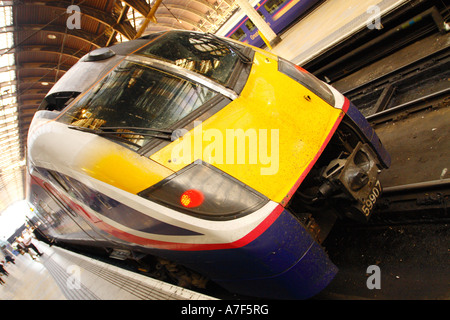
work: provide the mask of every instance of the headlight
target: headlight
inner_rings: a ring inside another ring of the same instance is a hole
[[[278,71],[288,76],[292,79],[304,86],[332,106],[336,105],[335,104],[335,99],[333,94],[329,87],[325,83],[318,79],[313,75],[308,72],[304,69],[284,59],[279,58],[278,63]]]
[[[155,185],[139,193],[138,195],[168,207],[188,214],[206,219],[215,220],[226,220],[239,217],[255,211],[268,202],[267,198],[234,178],[214,167],[203,162],[198,164],[194,163],[186,167]]]

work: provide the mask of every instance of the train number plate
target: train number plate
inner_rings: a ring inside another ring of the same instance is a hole
[[[373,188],[364,202],[362,208],[363,213],[368,217],[372,211],[374,207],[377,200],[381,194],[382,193],[382,189],[381,184],[379,180],[378,179]]]

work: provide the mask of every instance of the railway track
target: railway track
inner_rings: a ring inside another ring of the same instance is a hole
[[[362,227],[371,227],[401,225],[415,224],[434,223],[445,224],[450,223],[450,179],[444,179],[440,180],[423,182],[394,186],[383,189],[383,195],[379,200],[369,223],[364,224],[349,222],[351,225]]]
[[[389,109],[378,112],[373,114],[366,117],[369,122],[375,127],[380,124],[390,121],[396,121],[406,117],[411,114],[417,112],[422,111],[426,109],[433,108],[448,107],[450,104],[450,87],[439,91],[435,92],[396,106]]]
[[[320,294],[317,299],[446,299],[450,296],[448,285],[450,280],[448,260],[450,232],[449,196],[450,192],[450,122],[450,34],[438,29],[428,15],[428,20],[402,34],[403,47],[396,41],[375,41],[384,48],[368,48],[363,52],[357,47],[372,40],[367,38],[368,30],[351,38],[349,42],[310,64],[318,70],[318,75],[312,67],[304,66],[323,80],[331,79],[330,83],[352,100],[375,129],[392,158],[392,166],[380,174],[383,192],[368,223],[343,220],[338,220],[323,245],[340,271],[329,287]],[[427,4],[436,5],[440,2],[413,1],[418,9],[412,13],[400,12],[384,24],[385,28],[396,25],[428,9]],[[369,265],[377,265],[381,271],[381,290],[369,290],[366,284],[368,277],[366,270]],[[334,61],[345,54],[351,59],[327,67],[325,61]],[[439,7],[445,20],[449,17],[448,8]],[[377,60],[371,59],[371,51],[379,55],[389,53]],[[348,55],[347,52],[361,52],[361,55]]]
[[[385,173],[384,177],[391,175],[396,175],[396,163],[402,162],[407,165],[409,158],[413,153],[417,157],[421,149],[417,147],[430,141],[427,135],[432,135],[435,125],[432,118],[428,118],[430,110],[448,109],[450,105],[450,95],[448,57],[450,50],[446,49],[445,68],[441,68],[442,64],[435,59],[435,55],[427,57],[427,61],[421,61],[427,67],[413,66],[404,74],[393,73],[381,78],[376,79],[373,84],[368,84],[356,94],[362,96],[361,92],[373,92],[374,86],[379,85],[380,81],[384,82],[378,98],[374,101],[373,96],[365,99],[373,104],[372,108],[366,108],[366,118],[377,131],[382,135],[389,121],[396,126],[395,131],[387,131],[396,136],[398,132],[418,129],[417,124],[410,128],[411,123],[410,119],[415,115],[424,122],[428,121],[429,127],[427,131],[420,131],[418,139],[405,139],[405,144],[410,144],[409,152],[401,152],[394,147],[390,148],[390,137],[382,138],[387,148],[394,156],[392,168]],[[431,164],[424,162],[422,168],[411,165],[411,176],[417,175],[416,179],[407,183],[393,184],[389,181],[389,186],[385,188],[370,223],[371,226],[399,224],[444,223],[450,222],[449,202],[450,190],[450,180],[447,173],[448,169],[445,165],[448,159],[440,159],[437,155],[442,154],[449,147],[447,141],[442,141],[442,144],[435,146],[432,152],[435,156]],[[438,180],[427,179],[412,170],[421,170],[426,171],[431,167],[442,167],[442,173]],[[429,75],[433,75],[434,79],[442,79],[447,82],[447,87],[434,80],[435,86],[422,86],[418,79],[425,83]],[[400,100],[404,102],[397,105],[390,102]],[[410,83],[416,81],[417,86],[410,86]],[[405,101],[409,92],[410,99]],[[402,98],[396,97],[397,91]],[[398,176],[407,173],[402,171]],[[419,97],[416,92],[423,93]],[[399,133],[399,137],[403,135]]]
[[[342,59],[341,66],[334,61],[329,66],[322,66],[318,71],[321,78],[327,79],[327,73],[336,80],[331,83],[355,104],[375,129],[392,157],[392,167],[380,176],[384,190],[370,221],[365,227],[388,225],[432,223],[448,223],[450,219],[448,207],[450,191],[449,166],[448,117],[448,111],[450,104],[450,33],[434,27],[432,22],[419,28],[424,32],[419,40],[415,34],[408,36],[412,39],[408,45],[394,50],[383,44],[389,54],[378,60],[367,64],[364,57],[356,56],[351,63],[352,69],[348,71],[348,60]],[[338,78],[337,71],[340,68],[344,70]],[[352,48],[352,52],[360,52],[359,48]]]
[[[449,87],[371,114],[366,118],[380,135],[383,142],[393,157],[392,167],[384,173],[381,179],[383,185],[388,185],[384,190],[368,226],[374,226],[394,224],[446,223],[450,222],[449,202],[450,190],[450,179],[448,179],[448,159],[446,151],[450,146],[444,135],[441,144],[426,145],[432,142],[432,137],[439,136],[433,132],[438,125],[433,122],[430,112],[443,109],[439,112],[443,112],[450,107],[450,87]],[[407,183],[394,184],[393,176],[401,178],[406,175],[416,178],[410,178]],[[436,172],[440,171],[440,177],[426,177],[427,170]],[[419,131],[414,136],[405,136],[404,131]],[[424,129],[415,124],[419,121],[427,123],[428,127]],[[402,144],[394,141],[398,138],[404,141],[403,146],[397,146]],[[402,166],[410,166],[409,172]],[[418,161],[408,161],[412,158]],[[423,160],[422,169],[420,164]],[[424,157],[428,161],[423,161]],[[382,95],[379,99],[383,99]]]
[[[409,110],[413,112],[421,109],[424,104],[436,104],[450,97],[449,81],[450,75],[450,48],[446,47],[440,52],[431,54],[419,60],[371,80],[371,81],[350,90],[344,93],[347,97],[357,105],[360,110],[368,119],[372,121],[385,118],[389,120],[389,116],[396,113]]]

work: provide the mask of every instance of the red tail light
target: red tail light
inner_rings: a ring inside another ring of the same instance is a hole
[[[154,185],[138,193],[138,195],[149,200],[190,215],[210,220],[228,220],[235,219],[256,211],[269,201],[266,197],[234,178],[224,172],[205,162],[198,163],[196,161]]]
[[[203,202],[204,200],[204,196],[202,192],[198,190],[192,189],[186,191],[181,195],[180,200],[181,204],[185,207],[188,208],[192,208],[200,206]]]

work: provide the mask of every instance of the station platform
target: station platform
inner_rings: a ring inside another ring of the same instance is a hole
[[[7,263],[5,268],[9,274],[8,276],[2,274],[1,277],[5,283],[0,286],[0,300],[214,300],[214,298],[141,275],[55,246],[51,247],[39,241],[37,246],[44,254],[33,261],[29,254],[16,256],[15,264]]]
[[[374,17],[379,15],[381,24],[383,16],[408,2],[408,0],[367,0],[363,1],[353,0],[328,0],[322,4],[281,35],[282,41],[272,49],[272,52],[299,65],[305,64],[327,50],[353,35],[367,26]]]

